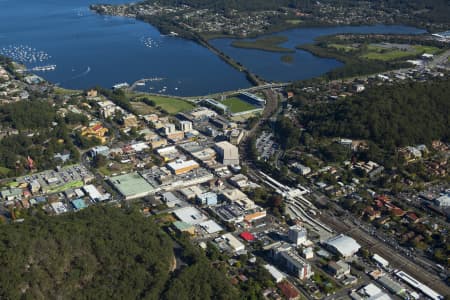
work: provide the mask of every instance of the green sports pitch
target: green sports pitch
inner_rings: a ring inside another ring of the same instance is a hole
[[[255,106],[236,97],[232,97],[226,99],[222,101],[222,104],[226,105],[232,113],[238,113],[252,110],[257,108],[259,108]]]

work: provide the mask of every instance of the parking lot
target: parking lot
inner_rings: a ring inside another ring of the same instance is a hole
[[[28,185],[39,183],[40,189],[44,194],[57,193],[71,188],[75,188],[83,186],[85,182],[91,181],[94,177],[83,165],[78,164],[76,165],[64,167],[58,170],[49,170],[42,172],[17,178],[16,181],[19,185],[24,184]]]
[[[279,146],[273,139],[273,133],[263,132],[258,138],[256,141],[256,148],[259,154],[261,159],[265,161],[269,160],[273,155],[279,151]]]

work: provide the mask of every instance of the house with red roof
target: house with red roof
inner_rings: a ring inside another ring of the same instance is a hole
[[[256,238],[250,233],[251,232],[245,231],[240,234],[240,236],[241,238],[248,242],[251,241],[252,241]]]
[[[278,287],[285,298],[285,299],[290,300],[295,300],[300,299],[300,295],[296,288],[290,283],[286,281],[285,281],[278,283]]]
[[[406,218],[411,222],[414,223],[418,223],[420,220],[420,218],[413,212],[409,212],[406,214]]]
[[[377,210],[376,210],[371,206],[369,206],[365,208],[364,213],[369,219],[370,221],[374,221],[373,220],[380,217],[381,216],[381,212]]]

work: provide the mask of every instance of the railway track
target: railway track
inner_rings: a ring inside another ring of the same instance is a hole
[[[351,227],[339,220],[323,213],[320,218],[322,222],[333,228],[340,233],[343,233],[353,238],[362,246],[388,259],[392,267],[395,268],[400,269],[412,275],[417,279],[443,295],[450,295],[450,287],[446,284],[437,276],[433,274],[426,269],[413,262],[411,258],[406,257],[397,252],[396,250],[374,237],[365,232],[356,226]]]

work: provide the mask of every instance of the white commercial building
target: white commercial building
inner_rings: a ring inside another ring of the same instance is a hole
[[[306,259],[310,259],[314,258],[314,251],[312,247],[306,247],[308,248],[304,248],[302,252],[304,258]]]
[[[358,292],[363,298],[363,299],[380,300],[388,300],[392,299],[389,295],[383,292],[379,287],[372,283],[369,284],[361,288]]]
[[[93,147],[90,151],[91,156],[94,157],[98,155],[108,156],[110,151],[110,148],[106,146],[95,146],[97,147]]]
[[[373,260],[379,265],[384,268],[387,268],[389,266],[389,262],[385,259],[379,255],[378,254],[374,254],[372,257]]]
[[[68,211],[66,206],[61,202],[55,202],[50,204],[55,213],[55,214],[59,214],[64,213]]]
[[[164,126],[164,134],[167,135],[174,133],[176,130],[175,124],[169,123]]]
[[[449,207],[450,205],[450,194],[445,194],[435,199],[435,202],[437,206],[442,207]]]
[[[310,167],[305,166],[301,164],[297,164],[296,163],[295,168],[300,174],[301,175],[305,176],[311,173],[311,171],[312,171]]]
[[[272,276],[275,280],[276,283],[278,283],[284,280],[285,279],[285,275],[281,272],[275,267],[273,265],[267,264],[263,266]]]
[[[302,280],[310,278],[314,274],[312,270],[311,265],[303,258],[298,255],[297,251],[288,244],[283,244],[278,247],[274,249],[275,255],[276,260],[283,264],[289,272],[289,273]]]
[[[199,224],[201,228],[205,230],[208,234],[213,234],[222,231],[223,229],[221,226],[214,221],[213,220],[209,220]]]
[[[100,193],[97,188],[93,185],[85,185],[83,188],[84,192],[89,196],[92,201],[97,201],[99,202],[104,201],[109,199],[111,195],[109,193],[103,194]]]
[[[192,122],[188,121],[180,121],[180,127],[181,131],[186,132],[192,131],[193,130],[193,126]]]
[[[306,228],[296,225],[294,225],[290,227],[288,233],[288,237],[289,241],[293,243],[298,246],[306,242],[307,240],[307,232]]]
[[[229,233],[222,235],[222,237],[226,242],[231,249],[235,252],[237,252],[245,250],[245,245],[242,243],[234,236],[230,233]]]
[[[148,144],[145,142],[138,142],[140,143],[136,143],[129,146],[133,149],[134,152],[138,153],[150,148]]]
[[[230,143],[226,141],[222,141],[215,144],[215,148],[218,153],[221,160],[221,163],[225,165],[238,165],[239,163],[239,155],[238,148]]]
[[[173,212],[177,218],[181,221],[192,225],[199,224],[206,221],[207,219],[208,218],[197,209],[191,206],[187,206],[176,210]]]
[[[165,192],[167,193],[163,193],[162,196],[163,200],[169,208],[173,208],[174,207],[182,201],[171,192]]]
[[[356,252],[358,252],[361,247],[354,239],[343,234],[340,234],[325,241],[324,243],[327,248],[332,251],[344,257],[345,258],[353,256]]]

